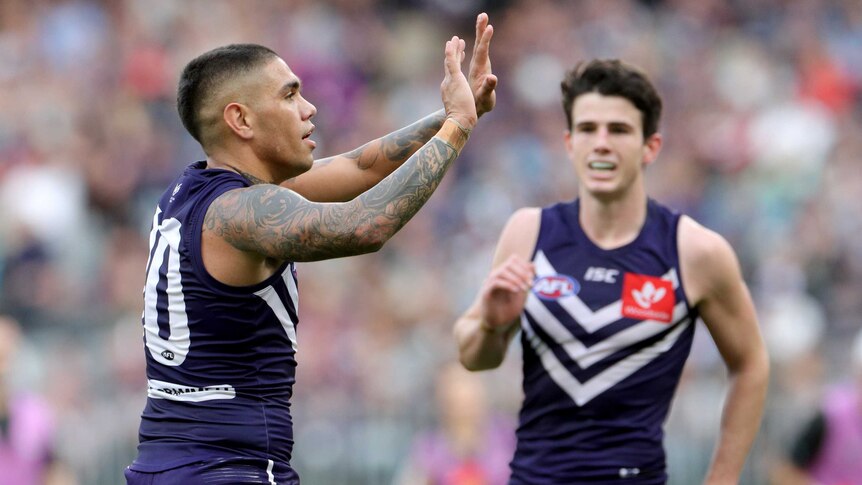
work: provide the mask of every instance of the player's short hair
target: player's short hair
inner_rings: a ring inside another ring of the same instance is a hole
[[[201,128],[199,116],[201,108],[218,89],[227,81],[261,66],[278,56],[272,49],[256,44],[231,44],[205,52],[189,62],[183,70],[178,83],[177,100],[177,107],[182,123],[187,130],[197,141],[201,143]]]
[[[645,139],[657,132],[662,108],[662,101],[651,81],[640,69],[616,59],[597,59],[579,63],[575,67],[567,72],[561,84],[562,102],[569,130],[573,128],[572,107],[577,97],[587,93],[596,92],[605,96],[619,96],[627,99],[642,113],[643,135]]]

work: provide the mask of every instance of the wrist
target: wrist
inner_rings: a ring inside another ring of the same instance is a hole
[[[447,115],[444,121],[448,120],[453,122],[463,131],[469,136],[476,123],[478,118],[471,118],[460,116],[462,117],[457,117],[453,115]]]
[[[466,127],[460,122],[451,117],[447,117],[440,129],[435,136],[455,149],[459,154],[466,143],[472,130]]]

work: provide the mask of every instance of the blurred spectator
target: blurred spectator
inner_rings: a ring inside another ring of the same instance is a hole
[[[449,364],[441,369],[436,380],[436,426],[419,434],[401,471],[395,481],[395,485],[493,485],[505,483],[509,475],[508,461],[514,451],[513,424],[494,414],[493,408],[488,401],[481,376],[467,371],[457,364]]]
[[[54,417],[46,401],[36,394],[14,390],[12,383],[16,353],[21,343],[21,330],[17,321],[9,317],[0,315],[0,485],[68,485],[76,483],[66,468],[56,460],[54,445],[55,433]]]
[[[849,381],[835,385],[826,392],[818,411],[802,428],[798,435],[791,443],[792,447],[785,457],[779,459],[772,472],[772,480],[775,485],[862,485],[862,330],[855,339],[851,353]]]

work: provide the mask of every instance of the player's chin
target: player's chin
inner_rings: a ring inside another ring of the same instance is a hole
[[[298,154],[285,164],[285,166],[291,173],[290,178],[297,176],[306,172],[313,166],[314,160],[310,152],[307,152],[302,154]]]
[[[585,190],[591,195],[598,198],[603,198],[612,197],[620,193],[621,191],[619,184],[614,181],[602,180],[603,181],[588,180],[583,185]]]
[[[304,170],[308,170],[312,168],[314,162],[314,158],[311,152],[309,150],[307,157],[305,157],[303,166]]]

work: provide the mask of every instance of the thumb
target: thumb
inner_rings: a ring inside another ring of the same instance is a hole
[[[494,90],[496,87],[498,79],[495,75],[489,74],[484,78],[480,87],[477,91],[477,97],[487,94]]]

